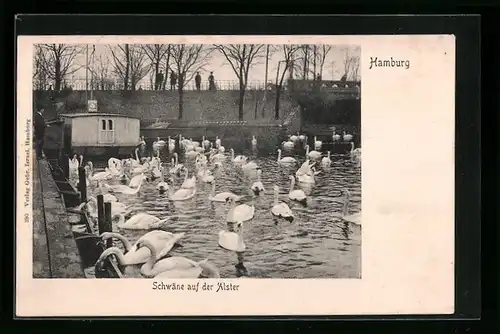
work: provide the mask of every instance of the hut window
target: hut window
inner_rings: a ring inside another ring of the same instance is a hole
[[[114,143],[114,127],[113,120],[111,119],[101,119],[100,121],[99,142],[99,143],[104,144],[110,144]]]

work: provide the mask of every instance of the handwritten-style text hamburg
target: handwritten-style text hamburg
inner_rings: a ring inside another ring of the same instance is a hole
[[[199,282],[195,284],[180,284],[175,282],[171,283],[168,283],[153,281],[152,288],[154,290],[179,291],[191,291],[195,292],[202,291],[212,291],[216,292],[235,291],[239,291],[239,284],[230,283],[224,282],[216,282],[216,284],[212,284],[205,282],[202,284]]]
[[[410,67],[410,61],[408,60],[403,60],[395,59],[391,56],[390,59],[380,59],[377,57],[370,57],[370,65],[369,69],[371,69],[374,67],[386,67],[395,68],[393,67],[400,68],[409,69]]]

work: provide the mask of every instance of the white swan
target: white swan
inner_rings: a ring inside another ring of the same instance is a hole
[[[285,149],[290,149],[294,148],[294,143],[291,141],[284,141],[283,140],[282,145]]]
[[[315,150],[311,151],[309,151],[309,145],[306,145],[306,157],[308,157],[316,160],[321,158],[321,154],[320,152]]]
[[[297,176],[304,174],[311,173],[311,169],[316,163],[317,162],[313,162],[311,165],[309,159],[308,160],[306,156],[306,159],[299,169],[297,170],[296,175]]]
[[[288,196],[291,200],[303,203],[305,203],[307,199],[307,197],[302,189],[294,189],[295,183],[295,178],[293,175],[289,175],[291,176],[289,177],[291,181],[290,188]]]
[[[88,174],[87,178],[89,182],[89,183],[94,182],[102,181],[103,180],[107,180],[111,179],[113,175],[111,173],[109,169],[110,168],[105,168],[105,171],[101,172],[94,173],[94,170],[93,163],[90,161],[87,162],[88,170]]]
[[[185,153],[185,156],[191,158],[196,158],[199,154],[199,152],[195,150],[190,150]]]
[[[234,223],[247,221],[252,219],[254,215],[255,209],[253,205],[251,206],[246,204],[242,204],[238,205],[234,199],[228,198],[227,201],[231,203],[231,207],[227,215],[226,222]]]
[[[128,185],[128,187],[133,188],[137,188],[141,182],[141,180],[146,181],[147,178],[146,175],[142,174],[138,174],[138,175],[133,176],[130,181]],[[125,189],[124,187],[123,189]]]
[[[314,146],[316,150],[320,150],[322,145],[322,141],[317,140],[317,138],[318,137],[314,136]]]
[[[235,156],[234,148],[233,150],[232,148],[230,149],[231,155],[231,160],[235,163],[245,163],[247,161],[247,157],[243,155],[241,155]]]
[[[290,223],[294,221],[294,217],[293,213],[287,204],[283,202],[279,202],[279,188],[276,184],[274,187],[274,204],[271,210],[272,215],[277,218],[282,218],[290,222]]]
[[[341,137],[340,135],[335,133],[335,131],[333,131],[332,135],[332,139],[335,143],[336,142],[340,141]]]
[[[222,248],[231,251],[237,252],[241,252],[245,251],[246,247],[243,238],[243,222],[238,222],[236,227],[238,228],[238,232],[226,231],[223,230],[219,232],[218,245]]]
[[[87,202],[80,204],[77,208],[82,210],[86,210],[92,218],[98,218],[97,202],[97,198],[91,196],[87,198]],[[132,211],[124,203],[118,202],[111,202],[111,217],[115,216],[119,214],[127,215]]]
[[[349,142],[347,141],[351,141],[353,138],[353,136],[352,135],[347,133],[344,130],[343,135],[343,140]]]
[[[188,189],[196,187],[196,177],[194,176],[188,178],[189,172],[187,168],[183,168],[185,169],[185,177],[183,182],[181,186],[181,188],[186,189]]]
[[[216,194],[215,193],[216,184],[215,181],[212,184],[212,192],[209,198],[210,201],[221,202],[227,202],[229,198],[230,199],[235,201],[236,202],[240,201],[244,196],[238,196],[231,192],[223,192]]]
[[[162,165],[160,168],[161,170],[160,181],[157,185],[156,188],[159,192],[161,194],[165,193],[169,188],[168,184],[169,183],[165,182],[164,175],[164,168]]]
[[[355,150],[355,146],[354,142],[351,142],[351,147],[350,154],[353,156],[360,156],[361,154],[361,148],[356,148]]]
[[[329,150],[327,153],[327,157],[323,157],[321,161],[321,165],[325,167],[326,167],[330,166],[332,161],[331,160],[331,153]]]
[[[182,201],[190,199],[196,194],[196,187],[192,187],[194,188],[181,188],[174,192],[176,193],[170,193],[169,195],[169,199],[173,201]]]
[[[175,256],[162,259],[158,261],[155,260],[156,256],[154,247],[149,240],[143,240],[138,243],[138,248],[146,247],[150,249],[152,255],[148,260],[141,268],[141,273],[144,277],[151,278],[197,278],[202,275],[213,278],[219,278],[220,275],[213,265],[209,264],[208,259],[198,262],[193,261],[184,257]]]
[[[70,175],[77,175],[79,166],[80,166],[80,163],[78,159],[76,154],[75,153],[72,159],[68,159],[69,161],[69,171]]]
[[[265,191],[265,189],[261,181],[261,177],[262,171],[263,170],[259,169],[257,171],[257,181],[252,184],[251,189],[255,195],[259,195],[260,193]]]
[[[252,136],[252,138],[251,143],[254,148],[257,144],[257,141],[256,136]]]
[[[296,135],[292,135],[289,137],[290,141],[291,141],[295,143],[298,139],[298,136]]]
[[[175,140],[171,139],[169,135],[168,140],[168,148],[170,152],[173,152],[175,149]]]
[[[116,226],[121,229],[138,230],[142,230],[155,229],[160,227],[169,220],[167,219],[161,219],[155,216],[145,213],[139,213],[134,215],[127,220],[125,220],[125,216],[120,213],[113,215],[113,220],[118,219]]]
[[[348,214],[348,210],[350,201],[350,192],[346,189],[345,188],[341,190],[345,195],[344,203],[343,208],[342,219],[346,221],[354,224],[361,225],[361,212],[359,212],[352,214]]]
[[[136,188],[132,188],[128,186],[120,184],[116,185],[109,185],[104,183],[103,186],[108,189],[109,192],[116,193],[120,193],[128,195],[132,195],[139,194],[140,189],[145,179],[145,177],[141,177],[143,178],[140,178],[138,186]]]
[[[173,154],[175,159],[174,160],[175,164],[174,165],[169,171],[170,174],[174,174],[179,173],[184,166],[183,165],[178,163],[178,155],[179,154],[175,153]]]
[[[160,230],[154,230],[149,232],[148,232],[139,238],[133,245],[121,234],[112,232],[105,232],[100,235],[101,239],[105,241],[110,238],[115,238],[121,241],[126,251],[121,262],[122,265],[132,265],[145,263],[151,256],[151,250],[145,247],[139,248],[136,246],[140,241],[149,240],[156,250],[156,261],[167,255],[174,245],[172,242],[173,239],[177,245],[179,240],[184,237],[185,233],[180,233],[176,234]]]
[[[244,171],[248,171],[255,170],[259,168],[257,164],[256,163],[252,161],[248,161],[248,157],[246,157],[246,161],[244,163],[241,167]]]
[[[296,162],[295,158],[291,157],[281,157],[282,153],[282,150],[280,149],[278,149],[278,155],[277,162],[280,163],[296,163]]]
[[[299,135],[298,138],[300,141],[304,141],[305,139],[305,135],[301,134],[303,135]]]

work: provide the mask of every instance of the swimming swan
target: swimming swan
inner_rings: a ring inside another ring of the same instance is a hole
[[[171,193],[168,198],[173,201],[182,201],[190,199],[196,194],[196,187],[192,187],[194,188],[187,188],[189,189],[183,188],[179,188],[175,193]]]
[[[181,186],[181,188],[186,189],[188,189],[196,187],[196,178],[197,177],[193,176],[190,178],[188,178],[189,172],[187,168],[183,168],[185,169],[185,177],[183,182]]]
[[[241,200],[244,196],[238,196],[231,192],[223,192],[216,194],[215,193],[215,189],[216,187],[215,180],[212,184],[212,192],[210,197],[209,195],[209,199],[210,201],[221,202],[227,202],[229,198],[237,202]]]
[[[295,183],[296,181],[294,176],[290,174],[290,177],[289,177],[291,181],[290,188],[288,196],[291,200],[299,202],[305,204],[307,197],[302,189],[294,189]]]
[[[155,230],[146,233],[137,240],[133,246],[122,234],[111,232],[105,232],[100,235],[101,239],[105,241],[110,238],[115,238],[121,241],[126,251],[123,257],[122,264],[127,265],[144,264],[151,256],[151,250],[145,247],[138,249],[137,244],[143,240],[149,240],[156,250],[156,261],[167,255],[174,245],[171,241],[173,240],[177,243],[180,239],[184,237],[185,233],[181,233],[175,234],[170,232],[159,230]]]
[[[113,218],[118,218],[118,222],[116,226],[121,229],[138,230],[143,230],[154,229],[158,228],[169,220],[167,219],[161,219],[155,216],[145,213],[139,213],[134,215],[127,220],[125,220],[125,215],[120,213],[113,215]]]
[[[238,205],[234,199],[228,198],[227,201],[231,203],[231,207],[227,215],[226,222],[230,222],[234,223],[247,221],[252,219],[254,215],[255,209],[253,205],[251,206],[246,204],[242,204]]]
[[[278,149],[278,155],[277,162],[280,163],[296,163],[296,162],[295,158],[291,157],[281,157],[282,153],[282,150],[280,149]]]
[[[238,233],[231,231],[227,231],[221,230],[219,233],[218,245],[222,248],[231,251],[237,252],[241,252],[245,251],[246,247],[243,238],[243,222],[238,222],[237,225],[238,229]]]
[[[265,189],[261,181],[261,177],[262,171],[263,170],[259,169],[257,171],[257,181],[252,184],[251,189],[255,195],[259,195],[260,193],[265,191]]]
[[[197,278],[201,275],[204,274],[209,277],[218,278],[220,275],[213,265],[209,264],[208,259],[198,262],[193,261],[184,257],[175,256],[162,259],[158,261],[155,260],[156,256],[154,247],[149,240],[143,240],[138,243],[138,248],[146,247],[150,249],[152,255],[148,260],[141,268],[141,274],[148,278]]]
[[[248,160],[247,159],[244,155],[239,155],[235,157],[235,154],[234,149],[231,148],[230,153],[231,151],[231,160],[235,163],[244,163]]]
[[[164,168],[162,165],[160,168],[161,171],[160,180],[156,187],[156,190],[158,190],[160,194],[164,194],[169,188],[168,184],[164,179]]]
[[[319,159],[321,158],[321,154],[320,152],[315,150],[311,151],[309,151],[309,145],[306,145],[306,157],[308,157],[312,159]]]
[[[290,223],[293,222],[294,218],[293,213],[287,204],[283,202],[279,202],[279,188],[276,184],[274,187],[274,204],[271,210],[271,212],[273,216],[278,218],[282,218],[290,222]]]
[[[346,221],[357,225],[361,225],[361,212],[354,213],[349,215],[348,212],[350,200],[350,192],[346,189],[345,188],[341,190],[345,195],[345,199],[344,201],[342,218]]]
[[[120,184],[116,185],[113,185],[103,184],[106,189],[110,192],[115,193],[120,193],[124,194],[129,195],[139,194],[140,189],[145,179],[145,177],[141,177],[138,184],[137,188],[132,188],[128,186]],[[144,176],[144,173],[140,175]]]
[[[323,157],[321,161],[322,166],[326,167],[330,166],[332,161],[331,162],[330,156],[331,158],[331,153],[329,150],[327,153],[327,157]]]

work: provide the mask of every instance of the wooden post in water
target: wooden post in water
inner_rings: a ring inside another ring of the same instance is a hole
[[[87,189],[86,176],[86,172],[84,167],[80,167],[78,168],[79,180],[79,190],[81,198],[80,198],[82,203],[87,201]]]
[[[97,207],[98,229],[98,233],[101,234],[104,232],[106,232],[104,227],[105,225],[104,221],[105,219],[104,199],[102,194],[98,194],[100,195],[97,195]]]
[[[98,229],[100,229],[100,233],[107,232],[112,232],[112,221],[111,206],[111,202],[105,202],[104,205],[104,222],[103,226]],[[108,238],[110,239],[107,239],[107,248],[108,248],[113,246],[113,242],[112,238]]]

